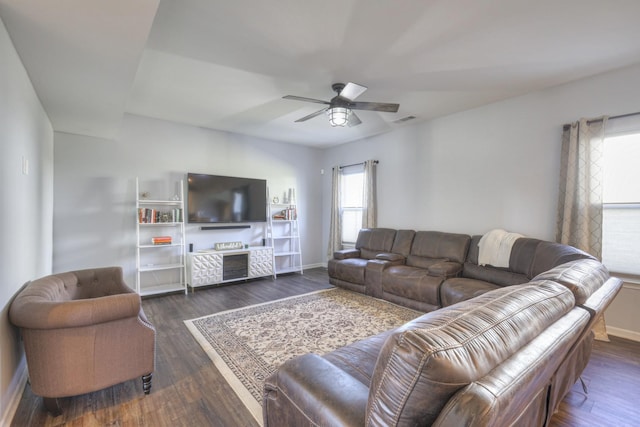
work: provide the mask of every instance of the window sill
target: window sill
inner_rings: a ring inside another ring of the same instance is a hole
[[[623,281],[623,287],[629,289],[640,290],[640,277],[638,276],[620,273],[611,272],[610,275],[619,278]]]

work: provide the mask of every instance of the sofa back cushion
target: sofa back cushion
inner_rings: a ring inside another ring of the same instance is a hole
[[[65,272],[36,279],[28,283],[26,287],[20,292],[19,296],[21,301],[56,302],[61,302],[79,299],[78,284],[77,276],[71,272]]]
[[[518,274],[525,275],[529,280],[534,276],[531,274],[533,261],[538,247],[542,240],[530,238],[520,238],[515,241],[511,251],[509,266],[509,270]]]
[[[431,425],[452,395],[461,388],[482,377],[512,355],[572,309],[574,305],[574,296],[566,287],[550,281],[545,281],[518,286],[498,289],[469,300],[426,314],[399,328],[388,338],[380,352],[371,382],[365,425],[396,425],[400,426]]]
[[[407,258],[407,265],[418,267],[425,268],[434,263],[434,260],[443,261],[450,261],[463,263],[467,254],[469,248],[470,236],[466,235],[433,231],[419,231],[415,233],[410,254]]]
[[[585,252],[571,246],[553,242],[542,241],[536,248],[536,251],[532,263],[530,277],[534,277],[548,270],[571,261],[582,259],[596,259]]]
[[[414,237],[416,233],[414,230],[398,230],[396,233],[393,245],[391,251],[392,253],[401,255],[406,258],[410,253]]]
[[[396,230],[384,228],[371,228],[369,229],[361,229],[358,236],[355,247],[360,250],[361,258],[368,259],[374,259],[378,253],[391,252],[394,241]]]
[[[482,236],[476,235],[471,238],[468,254],[465,262],[463,266],[462,277],[479,280],[492,283],[501,286],[507,286],[521,284],[528,282],[531,278],[523,271],[528,270],[531,262],[526,260],[525,255],[530,252],[532,257],[535,248],[531,249],[530,239],[524,238],[517,239],[513,246],[509,264],[514,267],[515,271],[510,268],[501,268],[490,266],[482,266],[478,265],[478,258],[479,250],[478,245],[479,241]]]
[[[512,272],[507,269],[488,266],[480,266],[476,264],[468,263],[464,263],[462,277],[484,281],[500,286],[509,286],[527,283],[529,279],[526,275]]]
[[[534,280],[551,280],[567,287],[574,295],[576,301],[576,305],[583,305],[591,295],[603,286],[610,276],[608,269],[601,263],[593,259],[585,259],[583,260],[578,260],[559,265],[536,276]]]

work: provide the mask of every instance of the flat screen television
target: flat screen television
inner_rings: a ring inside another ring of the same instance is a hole
[[[266,180],[257,179],[188,173],[188,223],[232,223],[255,222],[265,222],[267,217]]]

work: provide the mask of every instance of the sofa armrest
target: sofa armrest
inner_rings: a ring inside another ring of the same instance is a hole
[[[33,296],[18,297],[12,304],[10,310],[11,323],[19,327],[33,329],[46,329],[69,328],[91,325],[129,317],[138,317],[141,309],[140,295],[134,293],[121,294],[87,299],[64,301],[52,301]]]
[[[403,256],[399,254],[391,253],[381,253],[376,255],[375,259],[380,260],[389,261],[394,264],[392,265],[404,264],[406,260],[407,259]]]
[[[365,273],[365,291],[366,295],[378,298],[383,298],[382,291],[382,275],[384,270],[391,265],[402,264],[404,262],[397,262],[395,263],[391,261],[380,259],[372,259],[367,262]]]
[[[343,249],[345,250],[335,251],[333,257],[338,260],[352,258],[359,258],[360,256],[360,250],[356,249]]]
[[[324,425],[361,426],[365,425],[365,417],[369,388],[327,360],[315,354],[308,354],[286,361],[272,376],[265,381],[263,400],[264,427],[276,427],[286,425]]]
[[[587,299],[585,303],[580,306],[588,310],[594,318],[602,314],[617,295],[622,286],[622,280],[616,277],[610,277],[602,286]]]
[[[457,277],[461,271],[463,267],[461,263],[450,261],[444,261],[428,266],[428,275],[433,276],[446,278]]]

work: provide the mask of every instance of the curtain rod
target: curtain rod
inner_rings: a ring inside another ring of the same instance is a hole
[[[341,165],[337,167],[340,169],[348,167],[360,165],[364,165],[365,162],[358,162],[360,163],[356,163],[347,165]],[[377,165],[380,162],[377,160],[373,160],[373,163]]]
[[[635,112],[633,113],[629,113],[620,115],[612,116],[609,117],[609,120],[613,119],[617,119],[638,115],[640,115],[640,112]],[[587,120],[588,125],[589,124],[604,120],[601,118],[596,118],[598,119]],[[565,124],[564,126],[563,124],[563,129],[567,129],[572,125],[570,124]]]

